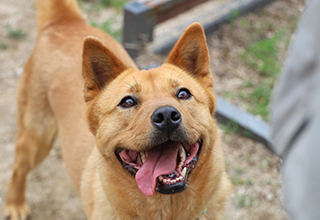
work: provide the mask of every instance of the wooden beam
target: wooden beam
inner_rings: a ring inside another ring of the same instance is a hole
[[[175,16],[192,8],[209,0],[140,0],[127,4],[124,8],[124,17],[123,40],[123,44],[132,58],[139,56],[139,52],[143,52],[145,45],[153,40],[153,32],[155,25],[160,23]]]

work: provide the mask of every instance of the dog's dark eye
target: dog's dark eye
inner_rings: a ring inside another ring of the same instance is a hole
[[[177,94],[177,98],[184,100],[188,99],[192,96],[191,92],[187,89],[185,88],[183,88],[179,90]]]
[[[135,98],[130,96],[127,96],[123,98],[119,104],[119,106],[123,107],[124,108],[129,108],[133,107],[137,105],[137,102]]]

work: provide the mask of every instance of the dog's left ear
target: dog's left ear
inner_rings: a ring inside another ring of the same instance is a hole
[[[206,87],[213,88],[213,79],[212,75],[210,71],[210,60],[205,36],[204,31],[200,23],[193,23],[186,29],[178,41],[175,45],[168,57],[167,63],[172,64],[180,68],[190,74],[196,78]]]
[[[84,41],[83,48],[82,74],[85,82],[84,89],[84,98],[86,102],[91,100],[108,84],[113,80],[121,73],[127,69],[127,68],[120,59],[113,54],[101,41],[93,37],[86,37]]]

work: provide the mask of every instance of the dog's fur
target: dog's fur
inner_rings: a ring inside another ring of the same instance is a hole
[[[4,214],[12,220],[25,220],[30,213],[25,197],[25,180],[28,172],[39,164],[47,155],[57,135],[59,136],[64,160],[74,186],[81,199],[87,218],[91,220],[166,219],[184,220],[207,219],[222,219],[225,205],[231,190],[230,183],[226,176],[217,125],[213,117],[215,108],[215,97],[213,93],[213,79],[209,69],[209,59],[206,41],[201,25],[193,24],[187,28],[168,57],[167,63],[158,68],[140,71],[121,45],[104,32],[88,25],[82,15],[75,0],[39,0],[36,2],[38,21],[38,36],[35,48],[22,74],[18,90],[18,110],[16,152],[13,177],[10,185]],[[197,164],[189,177],[188,186],[183,192],[167,195],[157,192],[150,198],[141,193],[133,176],[123,168],[115,154],[118,146],[137,151],[147,151],[155,140],[151,138],[156,132],[156,128],[152,124],[150,118],[154,111],[161,106],[172,106],[180,112],[182,120],[180,128],[187,136],[182,139],[190,144],[201,138],[202,145]],[[126,108],[119,106],[119,102],[129,94],[137,97],[138,101],[134,107]],[[182,101],[175,96],[179,88],[186,88],[192,92],[192,98]],[[206,206],[207,212],[202,214]]]

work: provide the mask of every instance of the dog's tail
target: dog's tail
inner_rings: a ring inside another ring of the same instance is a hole
[[[65,20],[77,18],[75,19],[83,19],[83,16],[81,11],[78,5],[76,0],[35,0],[37,10],[38,30],[39,31],[40,31],[49,23],[63,19]]]

